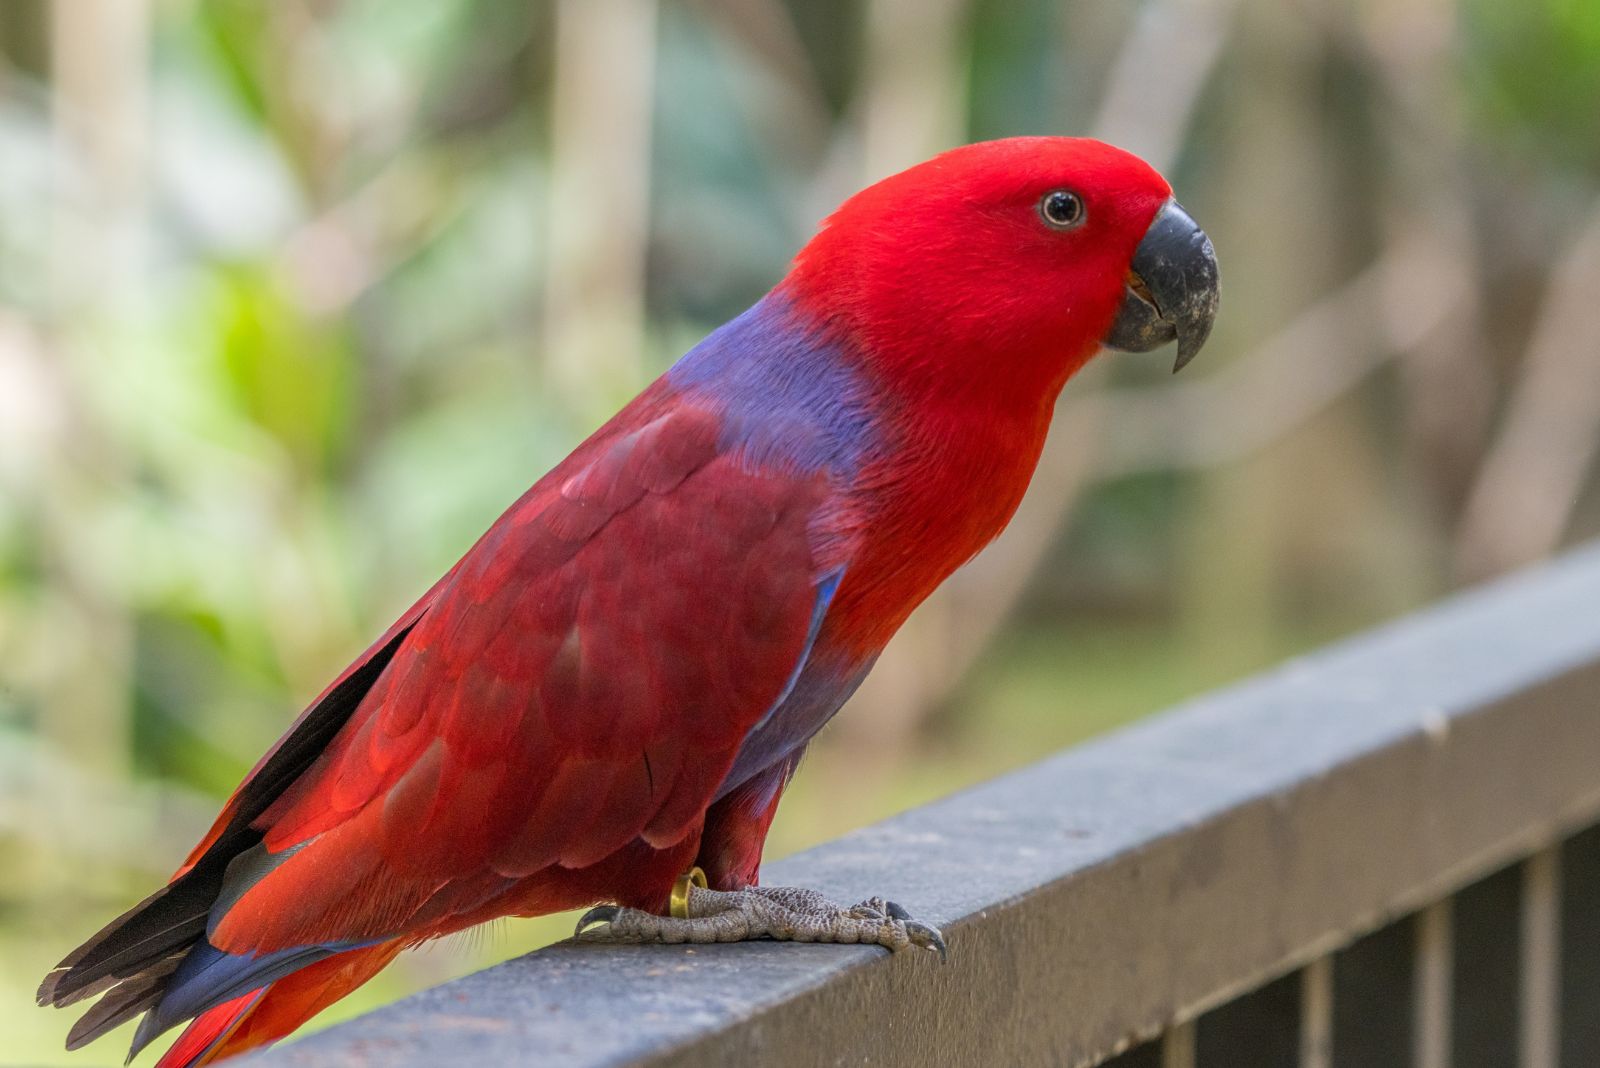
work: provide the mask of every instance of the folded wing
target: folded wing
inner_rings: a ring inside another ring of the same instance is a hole
[[[139,1031],[141,1042],[180,1021],[331,954],[407,934],[426,935],[547,868],[585,868],[638,841],[661,849],[694,834],[745,737],[793,683],[838,580],[838,569],[815,557],[810,530],[828,490],[822,477],[761,468],[722,445],[720,418],[710,411],[660,405],[580,452],[516,503],[437,587],[322,699],[333,711],[308,715],[252,775],[166,893],[190,881],[192,901],[161,915],[160,955],[132,971],[133,954],[109,969],[89,945],[65,963],[43,1001],[85,996],[118,981],[83,1042],[147,1006],[155,1009]],[[100,970],[86,982],[86,961]]]

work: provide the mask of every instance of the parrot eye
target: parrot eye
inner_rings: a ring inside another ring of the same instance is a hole
[[[1053,228],[1063,230],[1073,228],[1082,222],[1085,214],[1083,201],[1077,194],[1064,190],[1057,190],[1046,194],[1039,203],[1039,211],[1046,224]]]

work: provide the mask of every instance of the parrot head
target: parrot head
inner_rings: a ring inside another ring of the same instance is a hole
[[[868,359],[897,382],[918,383],[926,393],[1051,402],[1066,379],[1102,348],[1139,353],[1177,342],[1176,370],[1189,362],[1208,336],[1218,305],[1218,271],[1211,242],[1174,199],[1168,182],[1138,157],[1096,140],[1030,136],[975,144],[952,150],[868,187],[842,204],[799,255],[785,285],[802,305],[857,340]]]

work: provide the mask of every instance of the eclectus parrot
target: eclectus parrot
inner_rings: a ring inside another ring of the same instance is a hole
[[[317,698],[247,777],[171,881],[91,938],[44,979],[38,1001],[59,1007],[101,995],[68,1037],[73,1049],[142,1013],[132,1051],[191,1019],[161,1068],[198,1065],[276,1040],[377,973],[403,948],[490,920],[598,905],[579,924],[589,938],[679,943],[775,938],[945,949],[939,932],[877,897],[843,908],[808,890],[758,886],[762,846],[782,792],[808,743],[857,687],[912,608],[1001,531],[1024,496],[1063,384],[1099,350],[1148,351],[1175,340],[1179,368],[1204,344],[1218,305],[1218,273],[1211,244],[1151,166],[1091,139],[1016,138],[961,147],[884,180],[847,199],[797,255],[787,276],[754,306],[709,335],[515,502],[462,559]]]

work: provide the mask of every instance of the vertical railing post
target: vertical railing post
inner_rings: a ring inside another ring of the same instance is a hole
[[[1196,1058],[1195,1025],[1193,1021],[1187,1021],[1172,1026],[1166,1033],[1162,1041],[1161,1068],[1194,1068]]]
[[[1561,947],[1561,871],[1559,845],[1534,855],[1522,866],[1521,1009],[1519,1068],[1558,1068]]]
[[[1301,973],[1300,1068],[1332,1068],[1333,976],[1333,958],[1325,954],[1308,964]]]
[[[1452,900],[1447,898],[1428,907],[1418,914],[1416,926],[1416,946],[1417,960],[1414,1003],[1416,1008],[1414,1064],[1417,1068],[1450,1068],[1453,958],[1452,925]]]

